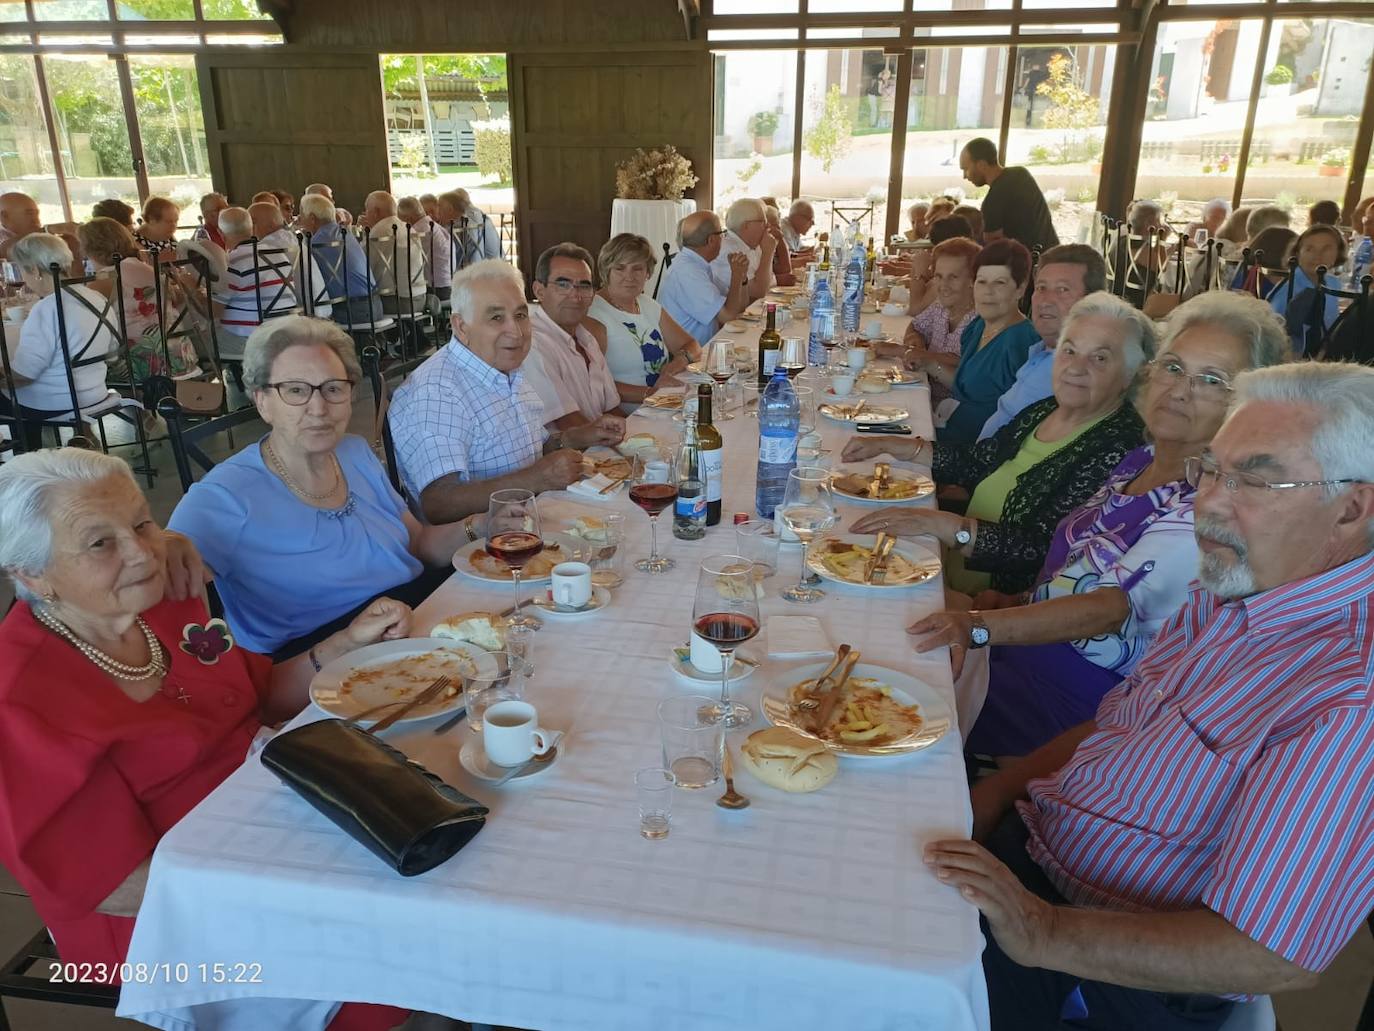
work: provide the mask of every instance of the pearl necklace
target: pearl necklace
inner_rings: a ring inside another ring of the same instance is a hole
[[[135,682],[159,678],[165,675],[168,670],[165,652],[159,640],[143,618],[136,616],[136,623],[145,636],[149,649],[150,661],[142,666],[135,666],[120,662],[77,636],[69,627],[45,608],[32,610],[39,622],[75,646],[87,659],[104,672],[118,679]]]
[[[326,492],[322,494],[316,494],[306,491],[291,477],[284,464],[273,448],[269,438],[264,443],[264,450],[273,470],[293,492],[306,499],[319,502],[328,501],[338,490],[341,483],[342,477],[337,455],[331,454],[335,476],[335,481],[332,487]]]

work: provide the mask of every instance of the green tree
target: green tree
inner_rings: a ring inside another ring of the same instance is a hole
[[[448,55],[426,55],[423,59],[426,81],[431,82],[438,78],[451,77],[474,82],[484,102],[487,98],[487,88],[496,81],[503,90],[507,82],[507,58],[501,54],[452,54]],[[390,54],[381,57],[384,90],[388,97],[398,97],[404,92],[418,92],[415,56]]]
[[[839,85],[832,83],[820,104],[813,104],[813,110],[819,108],[816,123],[803,134],[803,143],[807,153],[821,161],[823,171],[829,174],[835,161],[850,151],[854,129],[854,124]]]
[[[1046,71],[1048,78],[1037,87],[1036,93],[1049,99],[1050,106],[1043,116],[1044,128],[1061,130],[1063,134],[1058,145],[1059,159],[1063,163],[1095,159],[1098,155],[1099,140],[1093,130],[1100,122],[1100,100],[1075,82],[1069,58],[1061,53],[1050,58]]]

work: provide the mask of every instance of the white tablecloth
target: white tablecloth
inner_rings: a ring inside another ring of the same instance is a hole
[[[328,1007],[303,1015],[281,1000],[346,999],[388,1003],[521,1028],[611,1031],[803,1031],[809,1029],[976,1031],[988,1025],[976,911],[928,873],[920,854],[928,839],[967,835],[971,818],[958,732],[920,754],[876,761],[844,760],[837,779],[815,795],[784,796],[741,773],[736,785],[754,799],[751,809],[731,813],[713,805],[719,789],[675,792],[670,838],[653,843],[640,838],[632,774],[662,760],[655,708],[662,697],[698,690],[669,672],[666,656],[687,639],[698,563],[707,554],[735,550],[731,513],[752,510],[757,421],[741,417],[718,423],[726,442],[724,519],[699,543],[673,540],[666,516],[659,530],[678,569],[662,576],[628,572],[608,611],[575,623],[548,620],[536,639],[529,695],[544,725],[567,732],[557,765],[535,778],[492,790],[466,776],[456,760],[466,727],[436,737],[429,728],[387,735],[404,750],[493,809],[487,828],[462,852],[428,875],[400,879],[250,760],[165,837],[157,849],[128,959],[160,973],[124,987],[118,1013],[167,1028],[319,1028]],[[869,661],[912,672],[954,701],[947,656],[914,654],[903,627],[941,604],[941,583],[880,594],[826,584],[827,600],[807,607],[786,604],[776,593],[798,574],[799,549],[786,549],[763,614],[804,611],[821,619],[832,642],[851,641]],[[455,575],[417,612],[417,633],[458,610],[507,605],[510,591]],[[631,558],[647,551],[647,518],[622,497],[603,505],[553,494],[540,502],[546,525],[576,508],[627,512]],[[204,984],[198,963],[262,963],[261,984]],[[769,662],[735,690],[756,707],[762,687],[789,684],[788,665]],[[928,393],[917,387],[887,395],[910,403],[915,430],[930,433]],[[669,440],[679,428],[665,413],[633,421]],[[838,449],[849,433],[822,419],[826,445]],[[161,973],[163,964],[189,964],[187,983]],[[861,513],[857,506],[844,506],[842,527]],[[729,735],[737,745],[757,724]]]

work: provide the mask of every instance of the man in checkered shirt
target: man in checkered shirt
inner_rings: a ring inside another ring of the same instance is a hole
[[[430,523],[449,523],[486,510],[491,492],[503,488],[523,488],[538,492],[561,489],[582,477],[581,449],[597,445],[615,445],[624,439],[625,419],[607,414],[589,424],[562,431],[545,432],[543,405],[519,370],[532,345],[529,311],[519,273],[498,258],[472,264],[452,278],[453,339],[416,370],[395,393],[388,415],[404,488],[417,512]]]

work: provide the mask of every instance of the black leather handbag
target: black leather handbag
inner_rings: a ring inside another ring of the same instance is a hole
[[[364,729],[339,719],[326,719],[279,734],[261,752],[261,762],[289,787],[402,876],[414,876],[436,867],[456,853],[481,830],[490,811]]]

